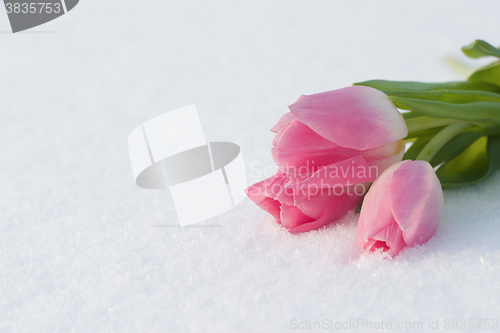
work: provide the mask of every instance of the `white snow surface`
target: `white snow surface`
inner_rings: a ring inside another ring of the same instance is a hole
[[[424,332],[430,321],[439,320],[439,332],[447,319],[500,319],[500,172],[477,186],[446,192],[442,221],[435,236],[424,246],[407,249],[390,261],[381,254],[366,255],[355,246],[357,215],[352,213],[327,229],[291,236],[248,199],[234,209],[195,227],[179,228],[169,191],[141,189],[134,184],[128,153],[127,136],[136,127],[157,115],[195,102],[208,140],[235,142],[241,146],[251,184],[265,177],[257,171],[272,169],[270,128],[300,95],[336,89],[367,79],[445,81],[464,78],[444,60],[450,55],[470,66],[490,61],[468,61],[459,49],[478,37],[500,45],[499,1],[261,1],[172,1],[82,0],[70,13],[54,21],[20,34],[11,34],[5,10],[0,11],[0,332],[275,332],[304,331],[290,323],[323,321],[347,322],[359,319],[395,323],[422,322]],[[359,332],[372,330],[358,326]]]

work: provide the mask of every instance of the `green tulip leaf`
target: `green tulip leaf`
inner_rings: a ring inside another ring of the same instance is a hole
[[[405,153],[403,159],[403,160],[412,159],[410,160],[415,160],[422,150],[431,139],[432,139],[434,135],[429,135],[427,136],[421,136],[415,141],[413,143],[410,147]]]
[[[487,122],[496,124],[500,124],[500,102],[485,102],[487,101],[458,104],[416,99],[403,97],[391,96],[389,99],[403,108],[409,110],[415,111],[431,117],[440,118],[445,118],[477,122]]]
[[[485,179],[500,167],[500,137],[488,137],[484,136],[478,139],[460,154],[447,162],[438,169],[436,173],[442,185],[443,189],[457,188],[474,184]]]
[[[408,119],[405,119],[406,124],[410,133],[412,132],[438,127],[449,125],[459,121],[454,119],[438,118],[426,116],[422,116],[420,117],[416,117]]]
[[[470,90],[487,91],[500,93],[500,87],[496,86],[496,85],[474,80],[466,81],[459,81],[436,83],[428,83],[408,81],[399,81],[377,80],[369,80],[361,82],[354,83],[354,85],[368,86],[383,91],[394,91],[403,90],[418,91],[441,90]]]
[[[492,84],[500,87],[500,61],[499,61],[486,66],[479,69],[475,72],[468,78],[469,82],[480,83]]]
[[[411,132],[410,131],[405,139],[415,138],[432,135],[432,136],[436,134],[442,130],[445,126],[441,126],[439,127],[429,128],[427,129]]]
[[[422,115],[422,114],[412,111],[408,112],[403,112],[402,114],[405,120],[412,119],[412,118],[421,117]]]
[[[494,125],[496,126],[483,127],[479,127],[475,129],[474,128],[470,129],[473,130],[480,131],[485,133],[485,135],[492,136],[500,136],[500,126],[498,126]]]
[[[500,50],[494,47],[488,43],[482,40],[476,40],[469,45],[462,47],[462,51],[469,57],[474,58],[478,58],[488,56],[500,57]]]
[[[491,174],[495,171],[499,169],[500,169],[500,137],[498,136],[493,136],[495,137],[490,136],[489,138],[488,136],[488,143],[487,147],[490,164],[490,168],[489,173]]]
[[[389,96],[402,97],[417,99],[436,101],[450,103],[457,103],[459,104],[476,102],[487,101],[500,102],[500,94],[492,92],[468,90],[444,90],[422,91],[389,90],[384,92]]]
[[[429,163],[434,167],[442,163],[450,160],[456,157],[468,147],[482,136],[484,135],[484,133],[476,132],[470,131],[472,132],[465,132],[461,133],[452,139],[442,147],[432,159]]]

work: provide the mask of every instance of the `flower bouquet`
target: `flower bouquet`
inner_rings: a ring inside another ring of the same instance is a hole
[[[360,212],[358,225],[357,246],[370,252],[380,249],[393,257],[403,248],[426,243],[434,234],[440,222],[443,203],[443,190],[472,185],[485,179],[500,167],[500,60],[476,71],[465,81],[433,83],[374,80],[357,83],[350,87],[312,95],[302,95],[272,129],[276,134],[272,143],[271,154],[279,169],[275,175],[248,188],[247,193],[251,200],[268,212],[285,228],[292,233],[300,233],[318,229],[337,221],[349,211],[359,208]],[[474,58],[490,56],[500,58],[500,50],[480,39],[461,49],[468,56]]]

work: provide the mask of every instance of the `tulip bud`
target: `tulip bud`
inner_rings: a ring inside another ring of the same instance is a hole
[[[357,240],[358,247],[370,251],[381,248],[393,257],[403,248],[426,243],[435,233],[440,221],[444,198],[441,185],[431,165],[425,161],[415,161],[405,160],[391,166],[374,182],[365,197],[359,218]]]

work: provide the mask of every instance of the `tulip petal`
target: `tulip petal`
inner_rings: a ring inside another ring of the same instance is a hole
[[[286,174],[285,174],[280,171],[278,171],[274,177],[272,182],[268,183],[266,187],[263,190],[263,195],[269,198],[274,199],[284,204],[293,205],[293,190],[285,188],[285,185],[290,182],[290,177]]]
[[[391,165],[401,160],[405,152],[405,147],[403,139],[382,147],[369,150],[361,151],[339,147],[334,144],[329,148],[321,145],[321,137],[317,136],[319,142],[312,142],[307,146],[301,146],[301,141],[286,140],[286,135],[284,140],[279,142],[277,147],[272,147],[271,152],[274,160],[282,171],[295,176],[310,176],[319,170],[323,167],[344,161],[361,155],[366,161],[370,170],[372,166],[378,168],[377,178],[387,168]]]
[[[295,189],[304,191],[321,189],[322,188],[334,188],[348,186],[366,182],[372,182],[379,176],[378,166],[372,166],[370,169],[364,158],[360,156],[356,156],[356,157],[349,159],[320,168],[313,174],[309,177],[292,185],[287,185],[287,187],[292,187]]]
[[[410,162],[408,161],[402,161],[391,166],[374,182],[365,197],[363,203],[358,223],[357,244],[359,249],[360,248],[370,249],[370,239],[382,241],[386,241],[386,239],[379,239],[382,232],[395,221],[389,200],[389,183],[390,185],[394,173],[401,165]]]
[[[400,140],[378,148],[362,151],[340,147],[322,137],[296,119],[281,129],[275,137],[273,141],[274,146],[271,150],[273,158],[281,170],[292,175],[310,175],[321,167],[361,155],[368,161],[375,161],[369,163],[380,168],[379,175],[390,165],[401,160],[404,150],[404,141]]]
[[[279,222],[281,221],[280,210],[281,205],[280,202],[269,197],[264,194],[268,188],[278,178],[275,174],[275,176],[271,177],[270,178],[252,185],[245,190],[246,193],[250,199],[260,207],[265,210],[269,213]]]
[[[381,247],[391,256],[395,255],[402,249],[406,246],[403,238],[402,231],[399,226],[393,218],[392,223],[388,224],[385,228],[381,229],[377,234],[373,235],[365,246],[365,250],[372,251],[377,247]]]
[[[284,124],[277,133],[274,137],[272,141],[272,143],[273,147],[277,145],[288,126],[290,126],[291,123],[287,123],[289,124]]]
[[[284,128],[290,124],[295,118],[295,116],[290,112],[288,112],[283,115],[278,122],[271,130],[272,132],[277,133]]]
[[[373,239],[370,238],[366,244],[364,245],[364,249],[370,252],[373,252],[379,249],[383,249],[381,250],[385,252],[391,249],[387,246],[386,242]]]
[[[312,95],[303,95],[293,104],[289,106],[291,113],[301,122],[326,139],[333,142],[342,147],[360,150],[366,150],[381,147],[402,139],[407,136],[408,130],[403,117],[391,101],[387,100],[387,95],[374,88],[362,86],[352,86],[341,89]]]
[[[282,204],[281,209],[281,218],[282,224],[285,228],[290,229],[294,228],[301,225],[305,224],[314,220],[314,219],[307,215],[302,212],[299,208],[292,206]]]
[[[338,199],[339,196],[356,196],[356,198],[352,198],[356,203],[356,205],[359,204],[359,200],[363,195],[368,187],[368,183],[365,183],[354,186],[344,187],[340,186],[333,188],[318,188],[309,191],[302,189],[294,190],[294,205],[300,209],[303,213],[316,219],[320,219],[328,206],[333,200],[337,200],[338,204],[343,204],[343,199]],[[346,212],[351,209],[353,208],[347,208]]]
[[[402,230],[405,243],[409,246],[416,244],[422,244],[426,242],[433,236],[436,231],[440,221],[444,198],[440,183],[431,165],[425,161],[411,161],[400,166],[393,174],[389,187],[389,200],[394,217]]]
[[[332,196],[334,196],[333,189],[318,189],[318,192],[311,192],[299,190],[295,190],[294,197],[294,205],[307,215],[315,219],[319,219],[323,214],[325,210],[329,203],[333,200]]]
[[[367,160],[369,170],[376,170],[376,176],[375,174],[376,179],[380,175],[387,169],[394,164],[400,162],[405,154],[404,145],[403,146],[399,153],[397,153],[394,155],[388,157],[372,160]]]
[[[300,225],[289,229],[289,233],[298,233],[305,232],[317,229],[327,225],[328,224],[337,221],[349,211],[353,209],[358,205],[362,198],[362,196],[354,195],[350,195],[346,193],[338,196],[336,195],[331,196],[331,201],[327,205],[319,219],[306,223]]]
[[[339,148],[338,145],[326,139],[318,134],[298,120],[294,118],[291,122],[283,126],[278,133],[280,134],[279,138],[276,140],[275,144],[279,149],[287,151],[289,150],[296,151],[308,151],[313,148],[318,149],[326,149]]]
[[[334,163],[360,154],[358,152],[350,150],[339,149],[339,146],[327,140],[316,133],[296,119],[278,132],[273,141],[273,147],[271,151],[274,161],[282,171],[292,175],[306,175],[311,173],[319,167]]]
[[[403,140],[399,140],[391,143],[385,146],[379,148],[366,150],[362,151],[353,150],[354,152],[358,152],[358,154],[364,157],[367,161],[372,160],[376,160],[381,159],[400,154],[402,151],[404,155],[405,144]]]

